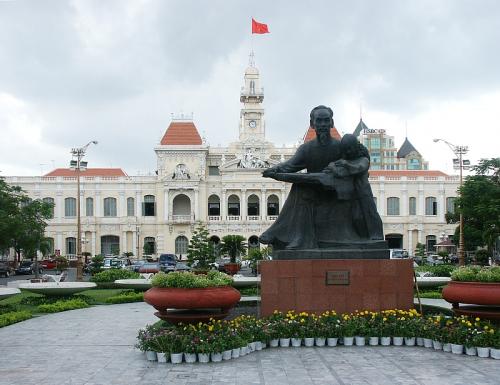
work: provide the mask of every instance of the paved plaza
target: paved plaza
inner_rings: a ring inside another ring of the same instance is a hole
[[[75,385],[140,384],[145,385],[168,384],[202,385],[213,384],[236,384],[240,385],[263,384],[275,385],[342,384],[467,384],[498,385],[500,377],[500,361],[441,352],[423,348],[396,347],[274,348],[254,353],[234,360],[213,364],[185,364],[177,365],[146,362],[144,354],[133,348],[138,329],[157,321],[150,306],[144,303],[101,306],[53,314],[29,320],[0,329],[0,385]]]

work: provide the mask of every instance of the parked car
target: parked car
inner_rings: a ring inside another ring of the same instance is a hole
[[[137,272],[142,273],[157,273],[160,271],[160,267],[158,263],[154,262],[147,262],[143,264],[142,265]]]
[[[23,260],[15,270],[15,274],[18,275],[30,275],[34,274],[35,270],[35,263],[31,261],[27,260],[24,261]],[[39,274],[43,274],[43,267],[39,264],[38,268]]]
[[[105,258],[104,260],[103,269],[109,269],[113,268],[118,269],[125,268],[126,265],[124,261],[118,258]]]
[[[402,249],[390,249],[390,259],[395,259],[408,258],[408,253],[406,250]]]
[[[426,258],[426,263],[432,266],[444,264],[443,260],[439,259],[440,257],[437,255],[428,255]]]
[[[47,270],[56,269],[57,265],[56,261],[53,259],[47,259],[40,261],[40,266],[42,266],[42,268]]]
[[[145,263],[147,263],[147,261],[143,260],[138,260],[133,262],[132,261],[131,265],[130,265],[126,267],[127,269],[135,272],[139,272],[140,267]]]
[[[14,269],[10,266],[8,262],[2,261],[0,261],[0,276],[5,276],[6,278],[10,276],[10,275],[14,273]]]
[[[177,262],[176,266],[175,267],[175,271],[189,271],[192,269],[185,263],[181,262]]]
[[[166,272],[173,271],[176,269],[177,259],[175,254],[161,254],[159,258],[159,266],[160,270]]]

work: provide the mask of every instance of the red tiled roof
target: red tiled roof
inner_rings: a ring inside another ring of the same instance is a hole
[[[416,177],[421,176],[428,177],[449,176],[442,171],[432,170],[370,170],[369,173],[371,177],[378,177],[382,176],[387,177],[399,177],[403,176]]]
[[[81,171],[80,176],[102,176],[106,177],[115,176],[128,176],[121,168],[89,168],[84,171]],[[55,176],[72,177],[76,176],[76,172],[74,170],[65,168],[57,168],[44,176]]]
[[[311,127],[309,127],[304,137],[304,142],[307,142],[316,138],[316,134],[314,129]],[[341,139],[341,137],[336,128],[334,126],[330,131],[332,137],[339,140]]]
[[[164,145],[202,145],[202,140],[197,129],[193,122],[171,122],[159,144]]]

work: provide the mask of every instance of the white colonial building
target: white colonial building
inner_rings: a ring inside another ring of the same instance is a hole
[[[238,140],[226,147],[211,147],[204,142],[192,120],[184,117],[173,119],[160,142],[154,149],[157,159],[157,174],[150,176],[129,176],[120,169],[89,169],[81,172],[81,205],[82,250],[93,254],[113,254],[129,252],[140,258],[146,253],[151,254],[174,252],[178,255],[185,255],[190,237],[198,221],[206,224],[215,242],[227,234],[239,234],[244,236],[252,246],[258,246],[258,236],[273,223],[285,201],[290,185],[260,176],[263,169],[287,159],[296,152],[296,147],[276,147],[266,140],[265,116],[263,106],[264,92],[260,85],[259,70],[252,64],[246,69],[240,97],[242,103]],[[412,254],[417,242],[424,243],[430,248],[444,236],[453,234],[456,226],[445,223],[445,212],[453,209],[453,200],[457,193],[458,178],[438,171],[422,170],[371,170],[370,179],[387,240],[392,248],[405,248]],[[6,177],[8,183],[21,186],[30,196],[55,203],[54,214],[46,230],[46,236],[52,239],[54,252],[69,256],[76,253],[77,226],[76,209],[77,182],[75,170],[57,169],[42,177]],[[306,134],[297,131],[297,139],[310,140],[315,137],[314,130],[305,128]],[[331,134],[339,138],[338,132],[334,127]]]

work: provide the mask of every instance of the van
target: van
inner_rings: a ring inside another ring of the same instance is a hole
[[[390,259],[397,259],[408,258],[408,254],[406,250],[402,249],[390,249]]]
[[[175,254],[161,254],[159,258],[159,266],[160,270],[165,272],[174,271],[176,267],[177,261],[177,259]]]

